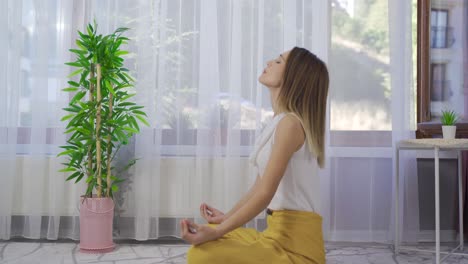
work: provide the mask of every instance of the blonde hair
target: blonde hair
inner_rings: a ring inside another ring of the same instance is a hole
[[[316,155],[318,164],[323,169],[325,161],[325,152],[324,148],[325,140],[325,123],[329,82],[329,75],[325,63],[305,48],[294,47],[290,52],[287,59],[285,71],[283,76],[282,85],[276,104],[277,108],[280,112],[290,112],[296,115],[300,120],[304,129],[309,150]]]

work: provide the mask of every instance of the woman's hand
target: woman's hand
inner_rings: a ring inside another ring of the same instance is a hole
[[[211,207],[204,203],[203,202],[200,206],[200,214],[208,223],[213,224],[220,224],[225,220],[224,218],[225,214],[213,207]]]
[[[197,245],[220,238],[221,236],[217,230],[211,227],[204,225],[199,225],[195,224],[186,219],[185,219],[180,222],[181,228],[181,238],[193,245]]]

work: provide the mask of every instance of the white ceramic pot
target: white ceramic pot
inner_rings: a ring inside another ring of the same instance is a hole
[[[446,139],[453,139],[455,138],[456,130],[456,126],[442,126],[443,138]]]

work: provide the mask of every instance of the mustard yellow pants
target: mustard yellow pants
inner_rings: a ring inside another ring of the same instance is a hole
[[[322,219],[320,215],[310,212],[283,210],[285,211],[274,211],[272,215],[267,215],[267,228],[264,232],[259,232],[254,229],[246,228],[239,228],[227,234],[218,240],[212,241],[196,246],[192,246],[189,250],[187,256],[187,264],[245,264],[252,263],[259,264],[263,263],[270,264],[290,263],[299,264],[325,264],[325,253],[322,232]]]

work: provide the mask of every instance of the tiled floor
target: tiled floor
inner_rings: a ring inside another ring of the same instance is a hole
[[[77,243],[68,241],[58,242],[31,242],[27,241],[0,241],[0,263],[22,264],[45,263],[49,264],[82,263],[94,263],[105,264],[109,263],[142,264],[158,263],[179,264],[185,263],[185,254],[189,245],[181,244],[131,243],[121,241],[113,252],[105,254],[88,254],[80,253],[78,247]],[[430,253],[416,252],[403,252],[399,255],[395,257],[388,245],[380,244],[336,243],[327,244],[327,263],[332,264],[394,264],[413,263],[424,264],[434,263],[434,255]],[[444,263],[453,264],[464,263],[468,264],[468,257],[457,255],[448,257]],[[418,246],[422,249],[431,249],[431,246]]]

